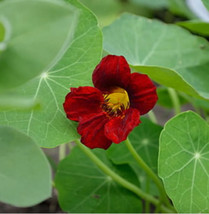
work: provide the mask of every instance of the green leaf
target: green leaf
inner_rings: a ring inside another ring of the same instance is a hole
[[[207,0],[202,0],[203,3],[209,12],[209,1]]]
[[[171,12],[177,15],[189,18],[189,19],[193,19],[197,17],[191,12],[191,11],[188,7],[185,1],[187,0],[168,0],[169,4],[169,8]]]
[[[209,101],[207,100],[194,99],[194,101],[193,101],[195,106],[200,108],[206,111],[207,112],[209,112]]]
[[[7,35],[6,37],[6,32],[5,27],[3,23],[4,22],[1,16],[0,19],[0,55],[1,53],[6,47],[6,41],[4,41],[8,39],[6,39]]]
[[[16,94],[22,96],[22,95],[32,97],[36,100],[41,101],[42,107],[40,111],[21,112],[12,111],[8,111],[0,114],[0,123],[15,127],[32,137],[41,147],[54,147],[60,144],[68,142],[78,138],[76,127],[77,124],[67,119],[63,109],[63,104],[65,97],[70,91],[70,87],[86,86],[92,84],[91,76],[93,70],[100,59],[102,50],[102,38],[100,29],[98,28],[96,19],[89,11],[74,0],[70,0],[68,3],[72,7],[76,7],[80,12],[79,20],[76,24],[75,32],[71,44],[68,44],[68,48],[66,54],[60,60],[55,67],[48,72],[41,73],[43,74],[35,78],[16,90]]]
[[[40,102],[37,101],[30,97],[18,96],[14,94],[0,94],[0,111],[11,110],[22,110],[20,111],[36,110],[40,109],[41,105]]]
[[[161,134],[160,140],[159,161],[159,175],[163,180],[167,194],[172,200],[178,212],[183,213],[200,213],[209,212],[208,202],[209,204],[209,191],[209,151],[208,153],[209,145],[208,141],[209,137],[209,126],[200,116],[193,112],[189,111],[178,115],[167,122]]]
[[[55,184],[58,191],[58,197],[61,208],[66,212],[81,213],[136,213],[141,212],[141,201],[136,195],[120,186],[108,176],[103,173],[78,147],[73,149],[71,154],[59,164],[57,172],[55,179]],[[117,173],[131,182],[136,183],[134,184],[139,185],[135,174],[128,165],[119,165],[117,166],[113,164],[106,158],[106,154],[104,150],[96,149],[92,151],[106,164],[113,170]]]
[[[141,118],[142,123],[131,132],[129,136],[129,140],[130,140],[135,149],[146,163],[157,173],[158,146],[159,136],[162,129],[162,127],[158,125],[152,123],[152,122],[145,118]],[[108,156],[115,164],[125,164],[127,163],[131,165],[134,170],[137,174],[141,184],[142,188],[142,189],[146,190],[146,183],[147,177],[143,170],[139,167],[129,151],[128,150],[125,144],[121,143],[119,144],[114,144],[107,150]],[[153,191],[156,195],[156,187],[155,189],[153,184],[152,187],[152,193]]]
[[[1,22],[0,20],[0,45],[3,40],[4,40],[5,36],[5,30],[4,26]],[[0,50],[1,50],[1,49],[0,48]]]
[[[139,0],[132,0],[129,2],[136,4],[140,6],[144,6],[151,9],[156,10],[162,9],[163,8],[167,8],[169,5],[168,0],[161,0],[155,1]]]
[[[36,204],[46,199],[51,196],[51,174],[49,165],[47,160],[40,148],[36,145],[32,139],[25,135],[11,128],[7,127],[0,126],[0,201],[16,206],[20,207],[31,206]]]
[[[168,92],[168,89],[165,87],[162,86],[157,88],[158,99],[157,104],[158,104],[164,107],[168,108],[172,108],[174,107],[170,96]],[[187,101],[183,96],[182,98],[181,94],[178,94],[178,98],[179,98],[180,105],[184,105],[184,104],[188,103],[188,99]]]
[[[180,22],[176,23],[180,26],[181,26],[185,28],[194,33],[195,33],[205,36],[209,36],[209,23],[205,22],[203,22],[196,20],[193,20],[189,21]]]
[[[158,21],[132,15],[128,14],[125,14],[109,26],[103,29],[104,35],[104,49],[111,54],[121,55],[125,56],[132,68],[139,72],[147,74],[155,81],[168,87],[172,87],[178,90],[194,96],[200,96],[205,98],[209,98],[209,75],[205,75],[209,72],[209,44],[205,39],[192,35],[187,31],[175,25],[168,25]]]
[[[35,77],[45,70],[50,69],[60,58],[65,52],[68,45],[74,41],[72,39],[74,34],[77,22],[79,18],[79,10],[61,0],[50,0],[52,1],[44,0],[12,0],[8,1],[4,1],[0,3],[0,13],[6,29],[8,43],[4,51],[1,55],[0,62],[0,90],[3,90],[16,87]]]
[[[97,18],[100,25],[101,26],[109,25],[111,22],[117,18],[118,14],[120,14],[123,10],[122,4],[118,1],[108,0],[103,1],[87,0],[80,0],[80,2],[84,4],[86,6],[92,11],[93,11]]]
[[[153,123],[146,118],[140,118],[141,122],[139,126],[138,126],[130,133],[129,138],[129,139],[136,150],[141,156],[146,163],[154,170],[156,171],[157,169],[158,146],[158,140],[162,127]],[[125,144],[123,143],[119,143],[121,144],[114,144],[107,150],[108,154],[108,157],[116,164],[122,164],[127,163],[132,164],[130,163],[135,163],[135,160],[129,152]]]

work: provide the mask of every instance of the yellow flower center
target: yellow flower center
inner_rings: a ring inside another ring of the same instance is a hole
[[[103,94],[105,102],[104,101],[103,107],[104,111],[105,111],[111,116],[117,116],[121,115],[121,114],[124,110],[128,109],[130,105],[129,98],[127,91],[119,87],[115,87],[107,94]]]

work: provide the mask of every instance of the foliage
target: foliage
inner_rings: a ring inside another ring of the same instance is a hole
[[[209,165],[208,161],[209,137],[209,45],[208,41],[209,31],[208,23],[197,19],[184,0],[109,0],[105,1],[93,0],[54,0],[0,0],[0,149],[0,201],[7,204],[18,207],[34,206],[51,197],[53,187],[58,191],[57,199],[62,210],[66,212],[82,213],[131,213],[156,212],[209,213]],[[71,87],[92,86],[92,72],[101,59],[102,55],[112,54],[124,56],[130,66],[132,71],[148,75],[157,86],[158,102],[157,108],[144,117],[140,117],[141,123],[130,134],[127,140],[118,144],[113,143],[108,150],[97,149],[91,150],[82,145],[79,141],[80,136],[77,132],[77,123],[67,119],[63,107],[63,102]],[[49,157],[51,165],[41,148],[55,148],[59,151],[59,164],[53,162],[54,157]],[[205,6],[209,10],[209,0],[202,0]],[[161,120],[166,115],[166,124]],[[68,145],[71,151],[67,155]],[[51,170],[56,175],[53,179]]]

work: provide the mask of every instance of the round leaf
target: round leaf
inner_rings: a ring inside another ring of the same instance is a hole
[[[40,202],[50,197],[51,193],[51,176],[50,167],[46,158],[40,148],[27,136],[13,129],[8,127],[4,127],[0,126],[0,201],[16,206],[20,207],[31,206]]]
[[[57,172],[55,179],[55,184],[59,194],[58,193],[59,202],[63,210],[67,212],[80,213],[136,213],[141,212],[141,201],[136,195],[120,186],[108,176],[103,173],[79,148],[74,148],[70,155],[59,164]],[[99,158],[113,170],[120,175],[130,181],[138,185],[137,179],[134,173],[128,165],[114,165],[106,158],[105,151],[98,149],[93,151]]]
[[[173,202],[178,212],[183,213],[200,213],[209,212],[209,166],[209,141],[208,143],[209,135],[209,126],[200,116],[190,111],[178,115],[167,122],[161,134],[160,140],[159,161],[159,174],[164,183],[166,191]]]
[[[8,1],[4,1],[0,3],[0,10],[1,18],[4,22],[5,28],[8,35],[8,43],[4,51],[1,55],[0,62],[0,90],[4,90],[9,88],[13,88],[37,76],[37,75],[53,66],[60,58],[64,54],[67,45],[71,42],[79,15],[79,11],[75,8],[61,0],[50,0],[52,1],[44,0],[12,0]]]
[[[16,127],[17,128],[29,135],[42,147],[54,147],[60,144],[68,142],[78,138],[78,135],[76,129],[76,123],[67,119],[63,109],[63,104],[65,97],[70,91],[70,87],[85,86],[92,84],[91,78],[92,72],[101,57],[102,47],[102,38],[100,29],[98,27],[96,19],[90,12],[76,1],[72,0],[69,0],[68,4],[80,11],[79,21],[75,23],[75,29],[74,36],[65,54],[56,65],[49,72],[44,72],[39,76],[30,81],[19,88],[15,90],[17,95],[21,96],[32,97],[36,100],[40,101],[42,105],[41,111],[31,111],[27,112],[9,111],[0,113],[0,123]]]
[[[175,25],[168,25],[158,21],[132,15],[128,14],[125,14],[109,26],[103,29],[104,35],[104,49],[111,54],[121,55],[125,56],[132,68],[139,72],[147,74],[155,81],[166,86],[174,88],[194,96],[200,96],[205,98],[209,98],[209,75],[206,74],[209,72],[209,44],[205,39],[192,35],[187,31]]]

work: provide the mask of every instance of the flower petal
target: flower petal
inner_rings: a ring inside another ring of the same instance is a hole
[[[105,91],[112,87],[117,87],[126,88],[128,85],[130,77],[130,69],[128,64],[125,58],[122,56],[109,55],[105,57],[104,57],[94,70],[92,78],[93,80],[94,86],[102,91]]]
[[[98,114],[96,113],[102,112],[101,105],[101,104],[104,100],[104,99],[101,92],[97,89],[93,87],[90,87],[86,86],[88,87],[71,88],[71,92],[67,94],[63,106],[68,118],[75,121],[79,121],[83,116],[89,116],[89,117],[93,114]]]
[[[136,109],[131,108],[126,111],[125,116],[124,118],[120,117],[116,117],[110,120],[105,126],[105,133],[106,137],[112,141],[117,144],[125,140],[127,140],[126,139],[128,135],[133,129],[135,127],[140,124],[140,114],[138,110]]]
[[[105,113],[104,112],[96,115],[93,115],[90,119],[89,117],[85,118],[82,118],[79,124],[78,128],[78,132],[81,136],[81,142],[88,147],[92,149],[95,148],[100,148],[107,149],[112,143],[104,134],[104,126],[107,122],[109,120]]]
[[[158,99],[155,86],[152,82],[147,75],[136,73],[132,73],[129,85],[127,89],[129,95],[130,103],[131,107],[134,108],[138,109],[141,115],[145,114],[153,108],[156,103]]]

